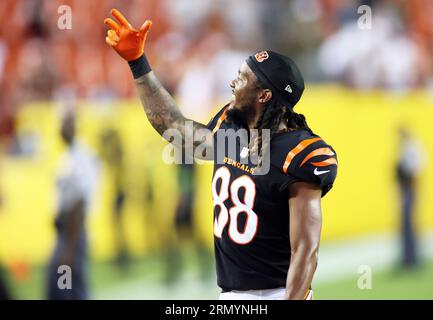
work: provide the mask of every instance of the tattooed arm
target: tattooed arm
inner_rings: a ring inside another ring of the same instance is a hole
[[[110,46],[124,59],[129,63],[134,77],[140,98],[147,116],[153,127],[167,140],[192,155],[193,151],[195,157],[207,160],[212,160],[212,152],[210,152],[213,145],[212,136],[205,126],[184,117],[170,95],[163,87],[152,71],[144,55],[144,48],[147,35],[152,23],[149,19],[145,21],[139,30],[135,30],[123,15],[117,9],[112,9],[111,13],[117,22],[110,18],[105,18],[104,23],[111,29],[107,31],[106,43]],[[166,130],[171,129],[169,134]]]
[[[212,160],[212,142],[213,140],[211,132],[202,124],[186,118],[182,114],[172,97],[161,84],[152,71],[134,80],[136,85],[143,107],[148,119],[157,132],[168,141],[181,148],[185,151],[193,151],[196,158],[207,160]],[[169,129],[174,129],[180,135],[181,140],[173,138],[171,133],[165,131]]]

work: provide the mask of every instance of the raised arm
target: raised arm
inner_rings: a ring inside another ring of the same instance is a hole
[[[168,129],[176,129],[181,133],[183,138],[186,137],[188,128],[194,131],[189,134],[195,133],[196,137],[203,131],[207,131],[206,126],[190,119],[185,118],[176,104],[173,98],[162,85],[153,72],[151,71],[143,75],[134,80],[145,112],[150,122],[159,134],[163,136],[164,132]],[[211,141],[210,137],[203,137],[204,134],[201,134],[201,138],[207,138]],[[194,142],[200,143],[200,137]]]
[[[133,28],[122,14],[114,8],[111,13],[119,23],[109,18],[105,19],[104,22],[110,29],[107,33],[106,42],[123,58],[128,62],[134,77],[139,96],[148,119],[157,132],[170,142],[177,146],[187,150],[191,146],[194,150],[200,146],[200,152],[193,152],[194,156],[202,159],[211,160],[212,146],[212,134],[208,131],[204,125],[184,117],[172,97],[163,86],[152,71],[144,54],[144,47],[146,38],[152,22],[147,19],[138,31]],[[173,139],[173,131],[167,133],[168,129],[176,130],[177,134],[181,135],[181,140],[177,139]]]

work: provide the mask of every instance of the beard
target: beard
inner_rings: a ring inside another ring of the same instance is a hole
[[[237,125],[244,128],[248,128],[249,126],[248,124],[250,120],[254,117],[255,113],[253,107],[247,105],[245,106],[238,106],[232,105],[228,107],[227,115],[227,119],[233,122]]]

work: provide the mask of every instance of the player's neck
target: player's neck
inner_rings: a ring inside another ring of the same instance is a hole
[[[248,115],[246,123],[248,126],[249,130],[251,130],[257,128],[258,123],[264,111],[264,109],[263,105],[256,104],[252,112]]]
[[[250,117],[247,121],[247,123],[249,130],[257,128],[257,125],[260,118],[260,113],[256,113],[256,114],[250,116]]]

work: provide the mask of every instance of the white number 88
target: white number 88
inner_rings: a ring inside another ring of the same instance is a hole
[[[250,243],[256,234],[258,226],[258,219],[257,215],[253,210],[256,193],[255,185],[252,179],[246,175],[239,177],[232,182],[230,186],[230,194],[233,205],[228,211],[223,202],[229,198],[229,187],[231,174],[226,167],[221,167],[215,172],[212,183],[212,191],[214,207],[218,206],[220,209],[219,215],[214,219],[214,236],[221,238],[222,233],[228,221],[229,223],[228,233],[231,240],[238,244],[244,245]],[[247,214],[244,229],[240,233],[237,223],[239,214],[243,212]],[[244,200],[239,199],[239,192],[240,188],[244,188]],[[219,193],[216,188],[218,179],[221,183]]]

